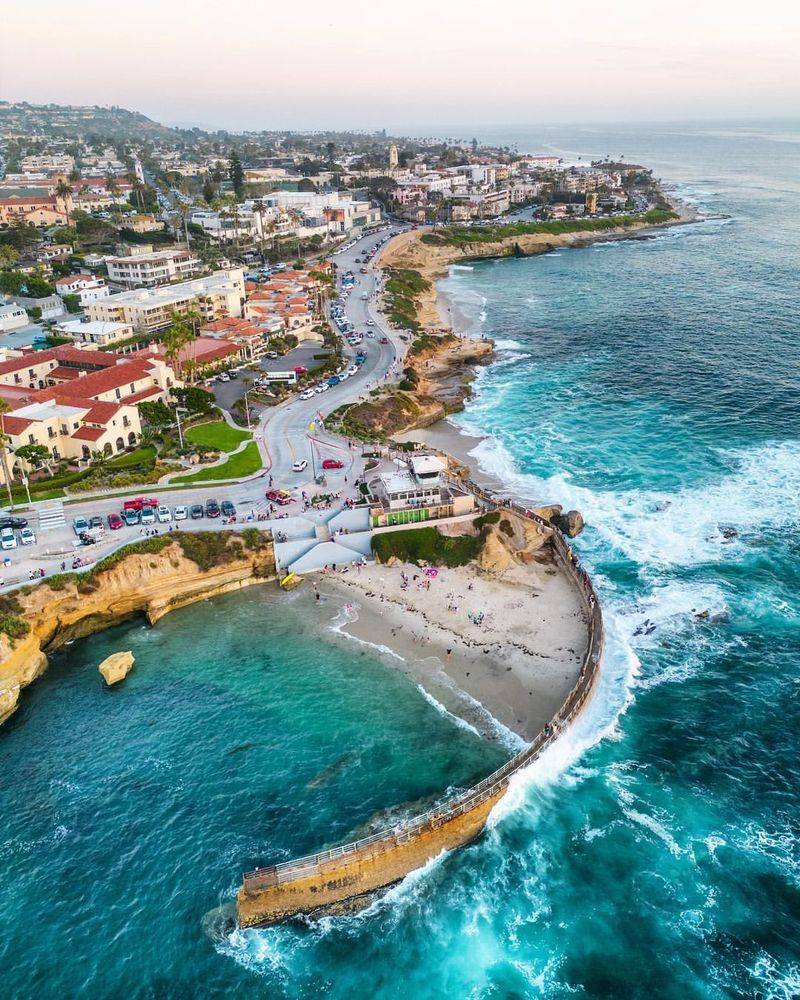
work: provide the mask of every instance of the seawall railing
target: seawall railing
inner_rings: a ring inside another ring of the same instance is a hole
[[[535,761],[579,713],[590,695],[598,674],[604,646],[604,629],[601,610],[592,582],[576,555],[560,531],[543,518],[516,501],[498,498],[469,479],[454,479],[462,488],[472,491],[488,508],[501,510],[508,509],[550,531],[554,554],[562,567],[578,586],[587,619],[588,635],[587,650],[576,682],[556,714],[527,747],[470,789],[451,797],[433,808],[394,827],[361,839],[303,857],[252,871],[244,875],[244,892],[255,892],[282,883],[324,872],[344,860],[351,861],[388,852],[427,831],[435,829],[472,810],[506,790],[512,777]]]

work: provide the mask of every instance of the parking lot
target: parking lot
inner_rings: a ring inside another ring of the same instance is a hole
[[[266,372],[275,371],[290,371],[296,367],[302,366],[311,371],[319,367],[322,361],[313,359],[315,354],[325,353],[326,349],[318,344],[302,344],[276,359],[262,358],[257,363],[259,369]],[[235,380],[228,382],[221,382],[215,379],[212,389],[217,405],[229,411],[233,405],[244,396],[247,386],[243,379],[257,377],[258,370],[240,370]]]

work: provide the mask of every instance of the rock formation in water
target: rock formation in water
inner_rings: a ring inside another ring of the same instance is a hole
[[[109,687],[123,680],[129,673],[133,667],[135,660],[131,651],[120,651],[109,656],[100,663],[98,669]]]

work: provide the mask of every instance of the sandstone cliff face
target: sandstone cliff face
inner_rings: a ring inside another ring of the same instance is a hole
[[[94,633],[137,613],[144,613],[152,625],[170,611],[204,599],[261,582],[275,575],[274,552],[271,541],[252,549],[244,545],[240,536],[232,532],[226,539],[225,561],[204,570],[185,555],[177,539],[157,553],[131,553],[107,568],[87,577],[62,578],[60,589],[54,589],[46,582],[18,593],[19,604],[29,631],[22,639],[10,640],[4,635],[0,636],[0,725],[10,716],[17,706],[20,690],[37,678],[47,667],[46,649],[56,649],[71,640]]]

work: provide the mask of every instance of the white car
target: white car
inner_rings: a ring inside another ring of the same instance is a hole
[[[230,381],[230,376],[225,372],[221,372],[218,377],[220,382],[226,382]]]
[[[299,398],[302,400],[307,400],[312,398],[315,394],[315,390],[312,389],[308,389],[301,393]]]
[[[315,388],[315,392],[318,394],[328,391],[330,387],[327,383],[324,383]]]
[[[338,374],[338,376],[340,380],[340,382],[345,380],[349,378],[349,373],[348,371],[344,371]]]
[[[7,527],[0,530],[0,548],[4,549],[12,549],[17,547],[17,541],[13,528]]]
[[[180,505],[174,508],[173,516],[175,521],[183,520],[187,519],[187,507]]]
[[[151,525],[155,523],[156,517],[154,508],[150,507],[143,507],[140,516],[140,523],[143,525]]]
[[[358,373],[358,366],[354,365],[351,365],[347,370],[347,372],[348,376],[352,376]]]
[[[28,545],[32,545],[36,543],[36,537],[34,533],[31,529],[26,527],[20,530],[20,541],[23,546]]]
[[[161,523],[166,523],[172,521],[172,514],[168,506],[162,505],[158,507],[157,514],[158,521]]]
[[[294,462],[292,468],[294,472],[302,472],[306,469],[308,464],[306,460],[300,460]]]

